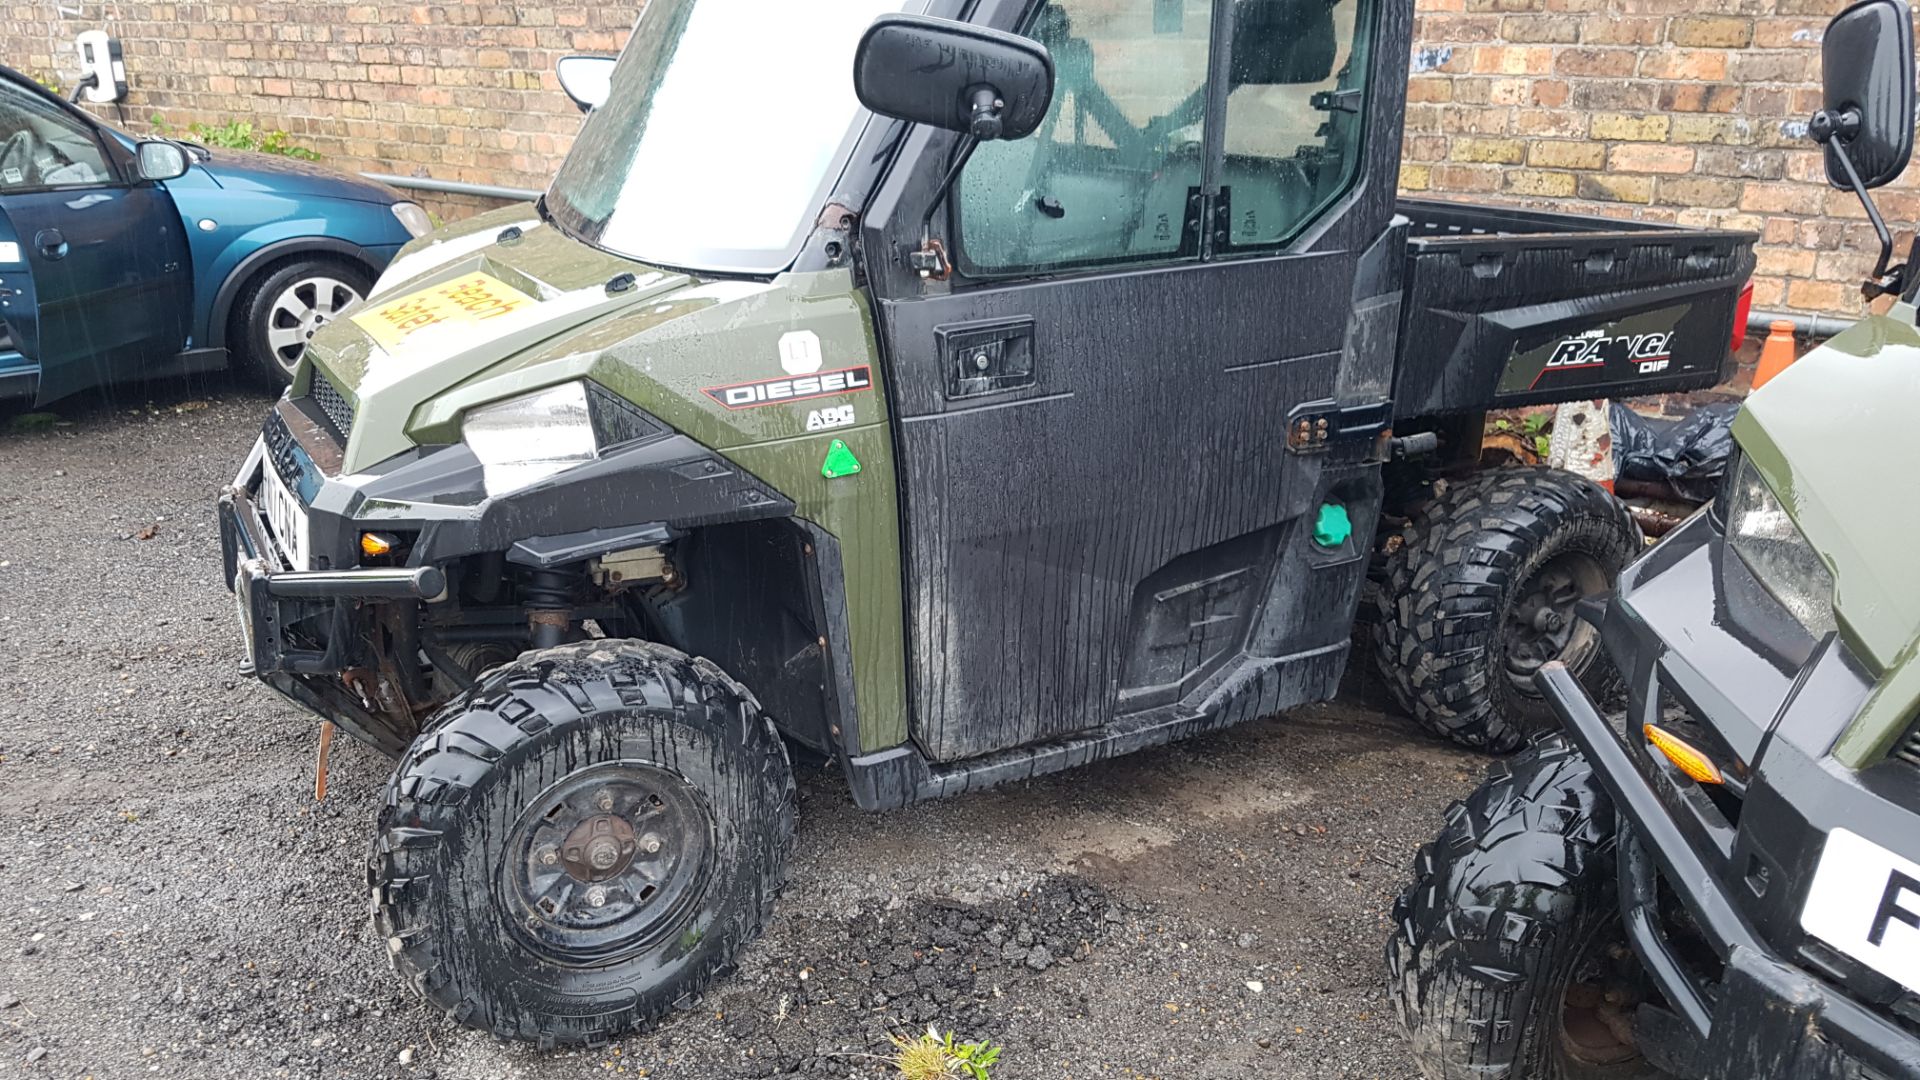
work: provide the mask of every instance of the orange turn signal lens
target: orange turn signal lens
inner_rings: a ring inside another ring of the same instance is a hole
[[[360,540],[360,546],[363,556],[370,558],[377,558],[390,554],[398,544],[398,538],[391,534],[374,532],[362,533]]]
[[[1724,777],[1720,770],[1706,755],[1671,733],[1653,724],[1647,724],[1644,728],[1645,735],[1650,743],[1687,776],[1699,783],[1719,785],[1724,784]]]

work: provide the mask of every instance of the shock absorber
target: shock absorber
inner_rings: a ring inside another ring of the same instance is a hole
[[[568,636],[572,621],[571,601],[575,574],[564,569],[541,569],[530,572],[522,591],[529,627],[531,646],[538,650],[563,644]]]

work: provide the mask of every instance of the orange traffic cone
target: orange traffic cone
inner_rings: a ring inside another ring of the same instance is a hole
[[[1752,389],[1757,390],[1791,364],[1796,359],[1796,347],[1793,331],[1793,323],[1785,320],[1771,322],[1769,334],[1763,344],[1752,383]]]

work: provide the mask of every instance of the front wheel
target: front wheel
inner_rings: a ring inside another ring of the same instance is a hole
[[[1667,1077],[1638,1052],[1631,1021],[1639,1002],[1659,999],[1622,933],[1615,865],[1615,815],[1588,762],[1561,736],[1552,736],[1498,767],[1478,790],[1449,809],[1443,830],[1416,858],[1415,878],[1393,907],[1395,928],[1386,952],[1389,977],[1422,1074],[1436,1080],[1657,1080]]]
[[[1578,601],[1606,594],[1623,568],[1644,547],[1641,533],[1623,505],[1598,485],[1568,472],[1546,468],[1502,468],[1453,481],[1411,520],[1388,564],[1374,624],[1375,656],[1398,702],[1428,730],[1470,747],[1507,753],[1558,724],[1547,702],[1534,685],[1534,676],[1547,661],[1559,660],[1598,697],[1605,698],[1612,674],[1595,629],[1576,615]]]
[[[364,270],[337,259],[300,257],[276,267],[248,286],[235,306],[235,321],[229,336],[238,365],[254,380],[275,389],[288,385],[314,334],[366,295],[372,285]]]
[[[631,641],[599,641],[525,654],[443,709],[408,752],[389,786],[369,873],[376,922],[396,969],[428,1001],[466,1025],[547,1046],[602,1042],[692,1003],[709,981],[731,968],[739,948],[761,931],[784,880],[794,821],[794,784],[784,746],[746,691],[711,664],[660,645]]]

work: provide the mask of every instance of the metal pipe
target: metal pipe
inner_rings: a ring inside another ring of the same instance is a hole
[[[544,192],[540,190],[519,188],[368,172],[361,172],[364,178],[402,189],[522,202],[533,201],[541,197]]]
[[[1816,341],[1832,337],[1854,324],[1855,319],[1825,314],[1806,314],[1760,311],[1750,311],[1747,326],[1747,334],[1763,336],[1770,332],[1772,322],[1785,321],[1792,323],[1794,336]]]
[[[364,569],[284,572],[262,576],[263,587],[269,595],[281,598],[398,600],[435,600],[445,592],[446,584],[444,574],[438,567],[425,566],[412,569]]]

